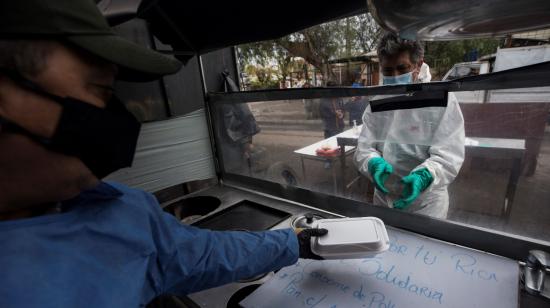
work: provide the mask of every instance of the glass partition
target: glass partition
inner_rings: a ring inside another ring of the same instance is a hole
[[[450,93],[445,97],[421,108],[386,110],[379,107],[403,102],[404,96],[383,97],[379,96],[284,100],[233,104],[218,103],[213,105],[217,142],[225,172],[294,186],[363,202],[365,206],[384,206],[396,211],[407,211],[422,215],[427,215],[546,241],[550,240],[550,189],[550,130],[549,126],[550,96],[550,90],[545,103],[531,101],[472,103],[460,102],[460,94],[473,94],[468,92]],[[376,168],[391,168],[392,173],[375,175]],[[409,203],[402,201],[415,194],[411,190],[418,189],[418,196]],[[509,92],[521,96],[525,89],[510,89]],[[377,186],[375,177],[379,177],[387,193]],[[412,187],[411,178],[420,178]],[[392,167],[384,167],[384,160]]]
[[[541,87],[545,72],[540,70],[550,59],[550,39],[540,36],[529,40],[519,34],[496,38],[481,38],[451,41],[420,42],[421,48],[416,46],[413,53],[422,54],[420,62],[409,53],[409,57],[378,57],[377,46],[384,33],[368,13],[333,21],[294,33],[279,39],[237,46],[241,91],[275,89],[323,87],[350,87],[357,88],[400,83],[429,83],[433,87],[413,86],[409,89],[436,89],[438,85],[450,85],[452,89],[480,89],[445,94],[444,103],[419,99],[411,104],[407,95],[389,97],[373,96],[265,101],[228,105],[215,104],[217,131],[225,172],[291,185],[317,192],[360,201],[366,206],[384,206],[396,211],[407,211],[550,242],[550,117],[550,85]],[[241,97],[267,97],[277,91],[241,93]],[[540,63],[537,78],[529,75],[527,66]],[[525,86],[531,79],[537,87],[501,89],[517,81],[516,87]],[[522,73],[502,77],[504,71],[518,68]],[[331,89],[314,89],[325,93]],[[438,81],[454,81],[443,84]]]

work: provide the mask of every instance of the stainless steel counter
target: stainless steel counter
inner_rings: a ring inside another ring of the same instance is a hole
[[[227,186],[218,185],[190,194],[178,199],[172,200],[161,205],[163,208],[168,206],[181,200],[197,196],[212,196],[220,199],[221,205],[214,211],[192,222],[204,219],[244,200],[248,200],[270,207],[291,213],[293,216],[311,212],[315,213],[319,213],[324,216],[339,217],[345,217],[335,213],[321,210],[307,205],[286,200],[269,195],[251,191],[244,189]],[[289,227],[289,220],[287,220],[274,227],[274,229]]]
[[[164,207],[168,206],[183,199],[199,196],[212,196],[220,199],[221,203],[217,209],[206,215],[192,221],[194,223],[211,216],[244,200],[255,202],[270,207],[290,213],[292,216],[279,223],[270,229],[282,229],[291,227],[291,222],[295,217],[309,213],[313,213],[318,214],[326,218],[343,216],[337,214],[319,210],[306,205],[288,201],[270,196],[226,186],[216,186],[185,196],[184,198],[173,200],[161,205]],[[238,283],[233,283],[189,295],[192,300],[201,307],[208,308],[206,307],[217,308],[226,307],[227,303],[232,295],[240,289],[249,285],[263,283],[273,276],[272,272],[267,275],[257,280]]]
[[[278,229],[291,227],[291,222],[295,217],[309,213],[319,214],[327,218],[334,217],[344,217],[335,213],[320,210],[307,205],[294,202],[248,190],[229,186],[218,185],[186,196],[180,199],[173,200],[160,206],[165,207],[175,202],[197,196],[212,196],[220,199],[221,203],[217,209],[206,215],[193,221],[196,222],[211,216],[244,200],[255,202],[270,207],[290,213],[292,216],[279,223],[270,229]],[[227,306],[227,303],[233,294],[239,290],[249,285],[256,284],[260,284],[268,280],[274,273],[270,273],[265,276],[253,281],[233,283],[188,295],[188,297],[201,307],[208,308],[222,308]],[[539,308],[548,307],[549,303],[541,299],[529,295],[521,291],[520,302],[520,307]]]

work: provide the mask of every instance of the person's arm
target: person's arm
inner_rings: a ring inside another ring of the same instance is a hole
[[[382,157],[382,153],[379,149],[381,144],[381,138],[378,138],[377,133],[383,128],[377,126],[384,124],[376,122],[370,107],[368,105],[365,112],[363,115],[363,124],[361,132],[358,139],[358,144],[354,156],[354,162],[360,173],[372,180],[371,174],[368,169],[368,164],[371,159],[377,157]]]
[[[457,98],[451,93],[449,93],[448,101],[448,105],[439,125],[434,135],[433,141],[430,147],[429,152],[430,157],[415,169],[427,168],[433,177],[433,181],[427,190],[448,185],[453,181],[458,174],[464,160],[465,152],[465,133],[463,116]]]
[[[159,294],[170,294],[183,295],[251,277],[293,264],[298,260],[299,252],[298,238],[292,229],[258,232],[230,231],[211,231],[183,225],[172,216],[159,209],[153,212],[154,226],[153,235],[158,254],[157,261],[151,274],[156,277],[159,289]]]

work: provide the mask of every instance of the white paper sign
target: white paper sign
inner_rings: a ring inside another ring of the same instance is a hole
[[[415,307],[470,307],[507,308],[518,307],[519,278],[519,267],[515,261],[460,247],[388,228],[391,244],[390,250],[373,258],[350,260],[317,261],[300,259],[298,263],[281,270],[270,280],[240,303],[245,308],[290,308],[294,307],[321,308],[392,308]]]

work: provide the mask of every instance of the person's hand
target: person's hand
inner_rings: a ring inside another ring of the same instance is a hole
[[[296,232],[299,244],[299,257],[301,258],[319,260],[323,260],[323,258],[315,254],[311,250],[311,237],[323,236],[327,234],[329,230],[321,228],[307,229],[298,228],[294,230]]]
[[[426,190],[433,181],[433,177],[429,171],[425,168],[423,168],[412,172],[412,173],[407,176],[403,177],[401,181],[405,186],[402,194],[402,198],[393,203],[394,208],[400,209],[402,210],[408,208],[418,197],[424,190]]]
[[[381,157],[375,157],[370,160],[368,164],[368,169],[374,181],[376,188],[386,195],[389,191],[385,188],[384,184],[387,179],[392,172],[393,174],[393,167],[388,163]]]

